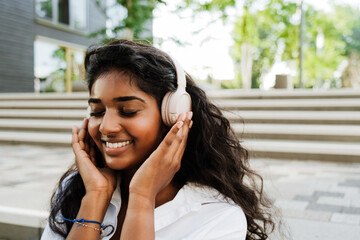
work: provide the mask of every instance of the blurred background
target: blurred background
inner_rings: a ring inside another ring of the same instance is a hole
[[[161,0],[146,1],[142,0],[32,0],[22,1],[2,0],[0,4],[1,40],[0,92],[67,92],[83,90],[84,70],[82,64],[85,50],[89,45],[114,38],[124,38],[148,41],[177,57],[187,72],[206,88],[258,88],[266,90],[276,87],[287,88],[313,88],[318,89],[341,88],[360,88],[360,2],[356,0],[324,0],[320,1],[300,0],[178,0],[169,1]]]

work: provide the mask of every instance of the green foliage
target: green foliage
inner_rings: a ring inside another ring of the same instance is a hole
[[[336,17],[341,19],[344,21],[338,22],[335,18],[336,25],[338,30],[342,31],[342,39],[346,44],[345,56],[349,56],[353,52],[360,54],[360,9],[353,8],[350,6],[346,5],[344,6],[336,6]]]
[[[331,86],[337,86],[337,80],[334,76],[334,73],[342,62],[346,60],[351,52],[360,50],[359,32],[356,29],[360,30],[360,26],[359,21],[360,15],[359,11],[347,5],[338,6],[334,4],[333,11],[331,14],[316,10],[309,6],[308,7],[306,13],[306,27],[304,57],[304,70],[306,82],[305,81],[306,86],[310,87],[315,85],[320,86],[325,82],[329,82]],[[324,44],[320,50],[316,45],[316,40],[321,31],[324,35]]]
[[[236,0],[215,0],[207,1],[204,3],[200,3],[200,1],[196,0],[185,0],[186,5],[189,6],[193,6],[195,11],[217,11],[223,14],[221,15],[225,18],[227,17],[226,12],[227,9],[231,7],[234,7],[236,3]]]
[[[119,22],[114,24],[115,26],[109,30],[116,36],[124,38],[133,39],[145,39],[142,35],[143,32],[146,31],[146,24],[154,18],[152,13],[155,7],[159,4],[165,4],[165,1],[161,0],[150,0],[146,1],[142,0],[117,0],[117,4],[123,7],[127,10],[127,17]],[[105,28],[90,34],[89,37],[101,36],[105,42],[111,40],[111,37],[107,36]],[[153,40],[152,36],[148,36],[145,40],[152,42]]]
[[[225,80],[221,81],[221,88],[224,89],[238,89],[242,87],[242,84],[241,75],[237,75],[235,79],[233,80]]]
[[[274,64],[275,56],[280,57],[280,61],[292,61],[297,60],[299,45],[299,20],[295,21],[296,17],[297,5],[288,1],[278,0],[269,0],[262,9],[256,8],[254,3],[260,1],[245,1],[243,14],[237,18],[233,34],[235,43],[232,49],[232,56],[237,64],[241,61],[241,45],[248,42],[254,46],[253,64],[252,87],[258,87],[260,76],[269,69]],[[346,5],[337,6],[333,5],[333,13],[328,13],[320,10],[316,10],[308,4],[305,9],[305,28],[304,61],[305,87],[312,87],[327,82],[332,86],[339,86],[338,81],[334,76],[334,72],[338,69],[339,65],[353,52],[360,53],[360,15],[359,10]],[[316,45],[317,39],[323,33],[323,47]],[[279,48],[284,50],[279,53]]]
[[[52,19],[52,0],[48,0],[46,1],[41,1],[40,4],[40,11],[44,14],[43,18],[44,17]]]
[[[236,62],[241,62],[241,45],[244,43],[249,43],[254,46],[252,77],[252,88],[258,88],[260,85],[260,76],[269,69],[273,64],[278,50],[279,44],[282,44],[284,49],[281,55],[281,60],[290,60],[297,57],[297,35],[298,37],[296,26],[293,22],[293,17],[296,12],[297,7],[295,3],[280,1],[282,0],[270,0],[264,5],[263,9],[256,9],[254,6],[255,1],[245,1],[243,14],[237,18],[233,32],[234,42],[235,42],[232,48],[232,56]]]
[[[299,52],[299,32],[300,24],[298,7],[295,1],[275,0],[262,1],[258,0],[243,0],[243,14],[237,17],[233,32],[234,44],[231,51],[235,64],[239,65],[241,58],[241,45],[245,43],[253,45],[252,88],[259,88],[261,75],[269,70],[276,60],[293,62],[298,60]],[[330,14],[313,8],[309,5],[305,5],[305,25],[304,62],[305,86],[310,87],[323,82],[330,82],[332,86],[338,86],[334,74],[340,63],[347,59],[353,52],[360,54],[360,15],[359,10],[346,5],[333,6],[334,11]],[[117,0],[117,3],[127,9],[127,17],[110,30],[117,36],[134,39],[141,39],[141,34],[145,29],[146,23],[152,19],[152,12],[158,4],[167,4],[162,0]],[[184,0],[178,5],[178,9],[191,7],[195,10],[195,14],[202,11],[211,11],[220,13],[221,18],[227,19],[228,9],[236,6],[236,0],[209,0],[205,1],[191,0]],[[241,78],[239,73],[234,81],[224,83],[222,87],[241,87]],[[316,45],[316,38],[320,33],[324,33],[324,45],[322,49],[318,49]],[[102,35],[105,42],[110,40],[106,35],[106,28],[90,35],[93,36]],[[150,38],[146,40],[152,41],[154,39]]]
[[[55,50],[52,56],[53,58],[58,59],[61,61],[66,62],[66,50],[63,48],[57,48],[59,49]]]
[[[44,92],[64,92],[65,90],[65,80],[64,82],[65,76],[65,69],[60,68],[50,74],[46,79],[45,83],[44,84]]]

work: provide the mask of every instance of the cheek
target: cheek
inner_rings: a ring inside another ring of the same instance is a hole
[[[139,140],[141,139],[141,142],[146,143],[147,145],[152,143],[153,142],[160,136],[161,136],[161,123],[160,119],[156,117],[151,117],[153,118],[141,118],[134,120],[130,121],[132,122],[126,126],[126,128],[131,135]]]

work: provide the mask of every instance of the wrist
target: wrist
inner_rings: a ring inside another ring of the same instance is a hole
[[[89,214],[94,216],[94,220],[101,222],[111,201],[111,196],[110,196],[105,192],[87,192],[83,198],[80,205],[86,208]]]
[[[106,200],[110,201],[112,197],[113,193],[115,189],[99,189],[95,190],[86,190],[86,192],[84,197],[86,196],[87,198],[96,199],[102,200],[106,201]]]
[[[135,192],[130,192],[129,195],[129,203],[128,208],[144,209],[155,209],[155,197],[147,196],[146,195]]]

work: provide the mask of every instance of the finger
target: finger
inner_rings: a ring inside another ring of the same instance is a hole
[[[79,152],[82,150],[79,144],[78,129],[78,127],[77,126],[73,126],[72,133],[72,148],[75,155],[75,161],[77,168],[79,168],[78,163]]]
[[[72,145],[73,151],[76,157],[76,160],[77,164],[85,159],[89,159],[89,155],[87,153],[81,146],[79,141],[79,137],[77,125],[73,127],[72,138]]]
[[[176,135],[181,128],[184,123],[184,122],[186,115],[184,114],[180,114],[177,121],[172,127],[167,134],[161,143],[159,147],[161,146],[164,147],[169,147],[172,143],[173,141],[176,137]]]
[[[191,119],[189,126],[190,130],[191,129],[193,125],[193,121]]]
[[[85,152],[89,153],[90,156],[90,152],[92,148],[92,139],[87,130],[86,133],[84,140],[84,148]]]
[[[92,175],[98,171],[95,165],[91,160],[89,156],[81,147],[79,143],[78,131],[77,126],[73,126],[73,135],[72,145],[73,149],[76,159],[76,165],[79,172],[83,180],[86,181],[86,179],[91,179]]]
[[[78,128],[75,124],[72,129],[72,146],[74,146],[74,144],[78,144],[79,140],[78,133]]]
[[[193,113],[192,112],[188,112],[186,113],[180,114],[177,124],[173,127],[175,127],[179,129],[175,134],[175,129],[174,131],[175,137],[170,137],[169,140],[173,142],[171,143],[169,143],[171,147],[171,148],[176,149],[175,153],[178,150],[181,143],[185,142],[186,145],[190,122],[193,115]],[[174,140],[175,138],[176,140],[176,141]],[[185,132],[185,136],[184,134]]]
[[[74,152],[77,157],[80,156],[82,152],[86,153],[80,145],[79,141],[78,130],[77,126],[73,126],[72,137],[72,147]]]
[[[85,144],[86,146],[85,142],[87,134],[88,130],[87,132],[88,119],[86,117],[83,121],[81,128],[79,132],[79,141],[80,145],[84,150],[85,148]]]
[[[85,139],[87,131],[88,119],[86,118],[84,118],[81,128],[81,129],[79,133],[79,137],[80,141],[84,139]]]
[[[90,136],[89,143],[89,152],[90,160],[94,163],[92,164],[96,165],[96,149],[97,147],[92,138]]]
[[[173,162],[175,155],[183,141],[184,136],[183,132],[184,128],[188,128],[184,122],[180,121],[175,124],[166,137],[163,142],[164,144],[158,148],[160,148],[159,150],[163,153],[160,153],[166,156],[167,157],[163,160],[169,160]]]
[[[182,138],[179,147],[178,147],[173,159],[180,162],[184,153],[187,143],[188,135],[190,131],[190,129],[192,125],[192,118],[193,114],[192,112],[188,112],[186,115],[186,119],[183,127],[182,128]]]

